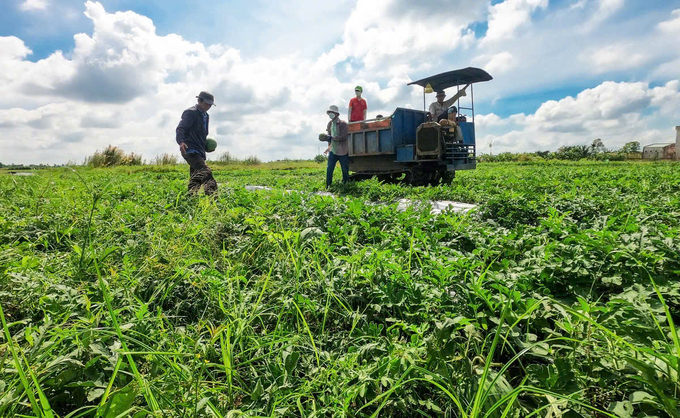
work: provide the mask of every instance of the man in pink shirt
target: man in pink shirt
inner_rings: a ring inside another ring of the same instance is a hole
[[[367,105],[366,100],[361,97],[363,90],[361,86],[356,86],[355,91],[356,97],[351,99],[349,105],[348,118],[349,122],[362,121],[366,119],[367,109]]]

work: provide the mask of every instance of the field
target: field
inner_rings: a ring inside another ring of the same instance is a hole
[[[0,300],[3,335],[0,339],[0,416],[121,417],[487,417],[680,417],[680,339],[680,163],[547,162],[481,164],[476,171],[459,173],[451,186],[421,188],[366,182],[333,188],[336,198],[309,193],[323,188],[324,167],[314,163],[215,168],[221,191],[214,197],[185,195],[186,167],[68,168],[44,170],[29,178],[0,174]],[[402,196],[418,200],[443,199],[479,204],[477,210],[467,214],[447,212],[434,217],[424,205],[398,212],[394,201]],[[270,185],[274,190],[246,192],[244,185]]]

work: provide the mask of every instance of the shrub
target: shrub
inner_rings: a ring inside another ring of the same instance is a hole
[[[142,156],[134,153],[126,154],[121,148],[110,145],[102,151],[98,150],[91,156],[86,158],[85,165],[93,167],[109,167],[121,165],[133,166],[136,165],[142,165]]]
[[[319,154],[314,157],[314,161],[321,164],[327,161],[327,157],[325,155]]]
[[[243,164],[248,165],[258,165],[262,163],[260,159],[256,156],[252,155],[254,156],[249,156],[245,158],[242,162]]]
[[[232,156],[230,152],[226,151],[219,156],[216,161],[223,164],[237,164],[239,159],[234,156]]]
[[[256,165],[263,163],[257,156],[249,156],[244,159],[241,159],[237,157],[232,155],[230,152],[226,151],[219,156],[216,161],[217,163],[229,165],[233,164]]]
[[[177,156],[172,154],[164,153],[154,158],[151,163],[153,165],[174,165],[178,164],[178,158]]]

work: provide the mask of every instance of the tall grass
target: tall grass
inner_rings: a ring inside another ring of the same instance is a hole
[[[177,156],[172,154],[164,153],[162,154],[157,156],[149,163],[152,165],[164,166],[167,165],[176,165],[180,162]]]
[[[227,165],[257,165],[262,164],[261,160],[256,156],[249,156],[244,158],[240,158],[233,155],[228,151],[226,151],[219,155],[215,161],[220,164]]]
[[[122,165],[129,166],[142,165],[142,156],[134,153],[127,154],[121,149],[115,146],[109,145],[103,150],[97,150],[93,155],[86,158],[84,164],[91,167],[110,167]]]

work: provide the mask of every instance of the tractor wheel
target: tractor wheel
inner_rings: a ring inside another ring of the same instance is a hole
[[[444,171],[442,174],[442,184],[445,185],[450,185],[455,177],[455,171]]]

